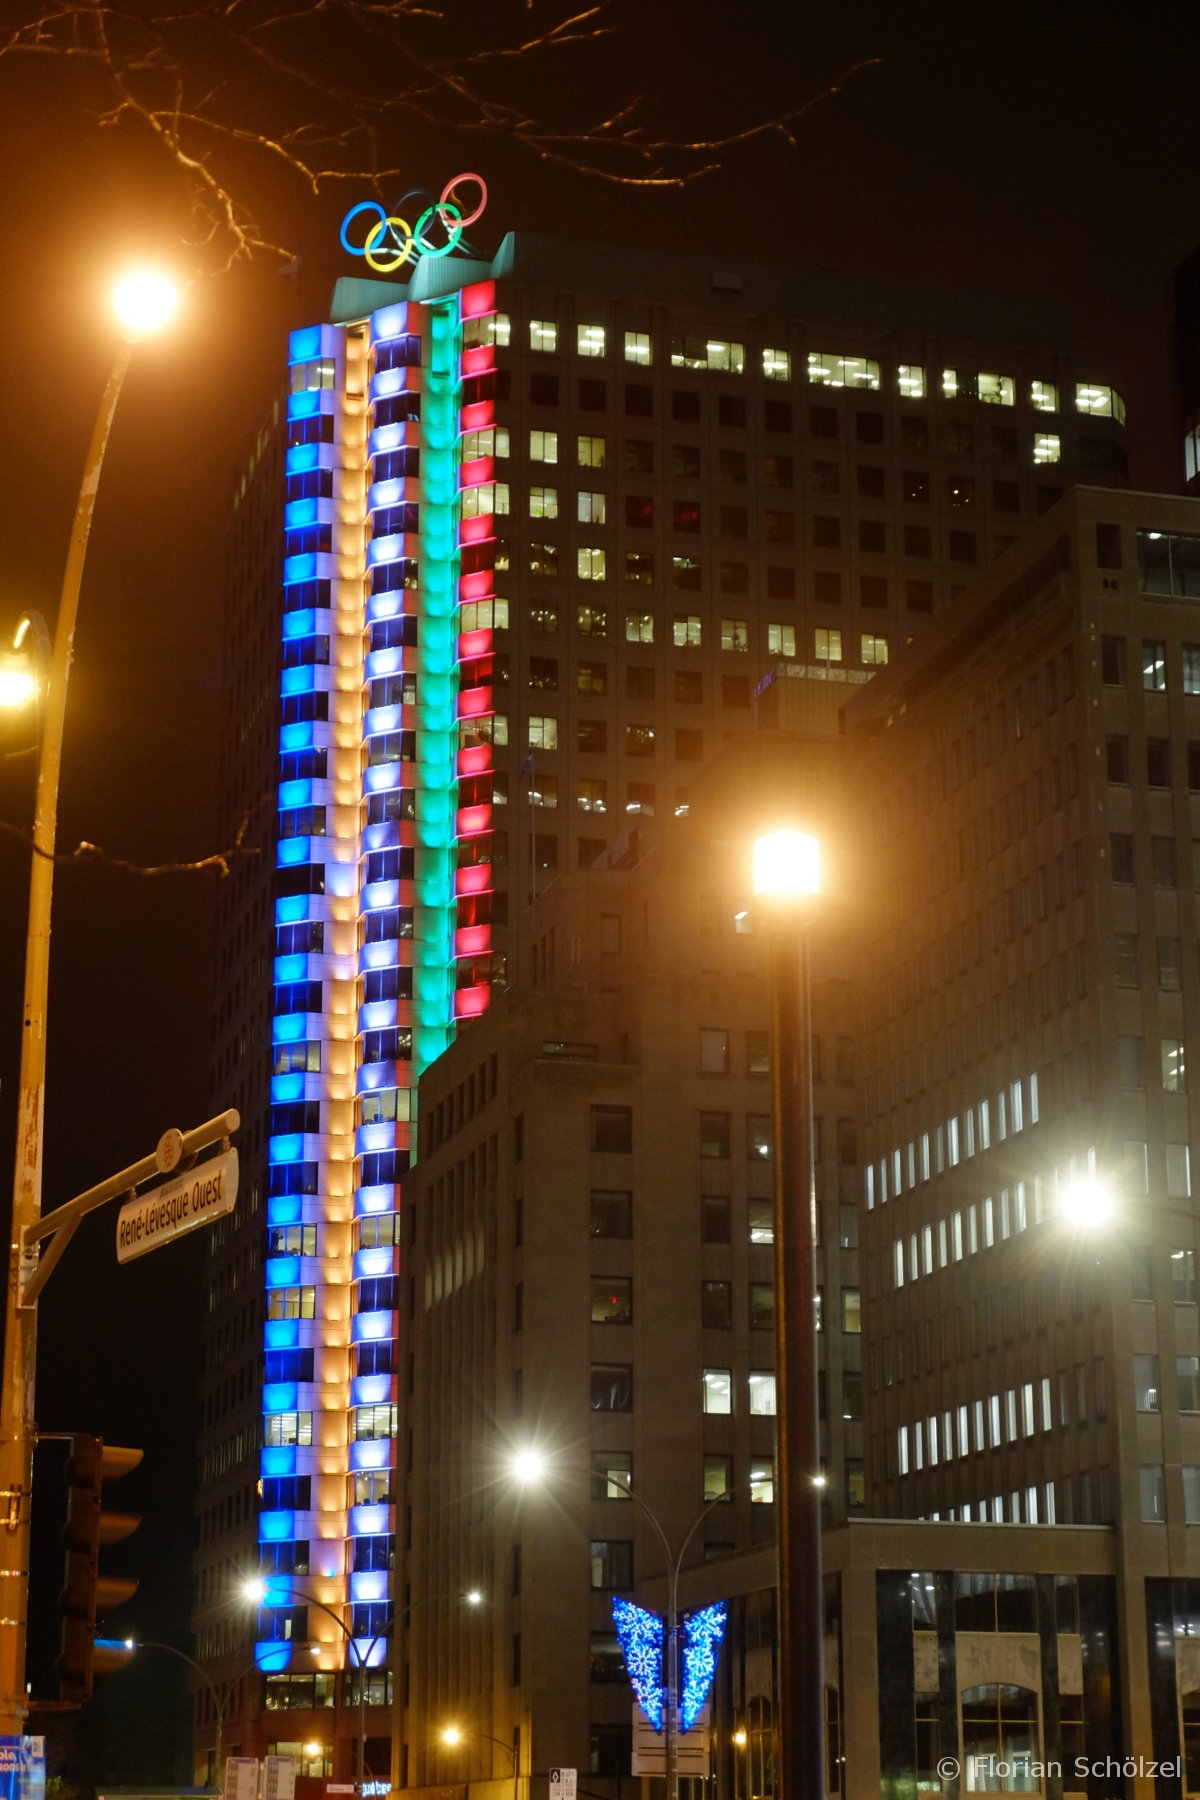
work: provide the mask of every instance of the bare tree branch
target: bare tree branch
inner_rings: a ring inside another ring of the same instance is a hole
[[[263,796],[243,815],[231,847],[193,860],[172,860],[154,865],[144,865],[111,855],[98,845],[83,839],[71,852],[55,852],[52,856],[33,842],[32,833],[27,829],[0,819],[0,832],[16,837],[34,854],[60,865],[84,863],[101,864],[127,873],[145,877],[176,873],[213,871],[223,878],[231,875],[231,864],[239,858],[261,856],[262,847],[245,845],[245,838],[255,814],[270,802],[271,796]]]
[[[228,262],[264,251],[287,260],[295,252],[260,224],[251,201],[257,166],[282,168],[315,196],[335,183],[355,183],[379,194],[402,176],[394,147],[410,139],[412,124],[514,142],[542,162],[561,164],[618,185],[679,189],[703,177],[733,151],[774,137],[792,146],[807,115],[879,59],[856,62],[783,113],[705,137],[671,137],[646,126],[644,97],[624,94],[598,118],[564,126],[543,118],[518,90],[559,97],[572,89],[564,59],[585,54],[617,31],[608,0],[576,10],[567,4],[541,29],[529,30],[534,0],[498,0],[489,17],[492,41],[458,48],[454,11],[405,0],[97,0],[8,0],[9,24],[0,30],[0,74],[24,57],[55,58],[84,75],[103,127],[133,126],[149,139],[178,175],[195,217],[195,238]]]

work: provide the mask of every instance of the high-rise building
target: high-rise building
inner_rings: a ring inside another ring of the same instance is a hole
[[[868,1507],[887,1518],[1112,1526],[1116,1542],[1120,1738],[1143,1763],[1200,1751],[1197,1674],[1189,1648],[1200,1609],[1200,1356],[1192,1098],[1200,1049],[1197,900],[1200,878],[1200,510],[1194,501],[1082,489],[1055,509],[849,711],[855,785],[874,870],[863,951],[862,1127]]]
[[[399,1185],[416,1153],[416,1083],[501,989],[538,980],[548,953],[530,905],[561,873],[599,863],[629,828],[687,812],[692,781],[727,737],[749,729],[755,688],[783,668],[769,695],[811,730],[834,731],[837,699],[875,675],[1082,473],[1124,479],[1121,396],[1073,367],[1053,308],[784,270],[714,269],[710,262],[516,236],[490,262],[422,260],[409,283],[342,282],[330,322],[292,334],[286,431],[282,621],[256,580],[240,628],[256,693],[281,665],[278,757],[268,775],[263,742],[236,775],[249,804],[259,774],[277,786],[273,919],[261,878],[247,875],[224,921],[221,1067],[238,1078],[264,1218],[247,1204],[214,1250],[198,1612],[205,1659],[255,1659],[263,1688],[247,1680],[229,1741],[250,1748],[320,1742],[305,1770],[345,1776],[364,1728],[372,1773],[385,1773],[392,1636],[408,1616],[391,1583],[406,1471],[397,1466],[397,1381],[408,1350]],[[247,1647],[241,1620],[218,1614],[230,1576],[251,1552],[245,1497],[255,1486],[266,1598]],[[269,1113],[259,1067],[236,1070],[264,1023],[255,958],[275,929]],[[260,497],[279,491],[277,468],[243,499],[247,556],[265,570],[273,553]],[[262,1322],[261,1448],[254,1440],[247,1332]],[[263,1257],[265,1301],[244,1288]]]

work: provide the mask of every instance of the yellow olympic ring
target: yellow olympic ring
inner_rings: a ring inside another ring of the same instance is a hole
[[[388,274],[398,269],[411,257],[414,247],[414,239],[410,226],[402,218],[385,216],[372,226],[364,243],[363,254],[369,267],[379,273]],[[382,260],[376,253],[385,235],[392,227],[396,250],[391,260]]]

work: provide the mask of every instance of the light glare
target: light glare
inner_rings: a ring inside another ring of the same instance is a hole
[[[510,1463],[511,1472],[516,1479],[525,1484],[532,1484],[542,1480],[546,1469],[546,1458],[538,1451],[530,1446],[514,1453]]]
[[[451,1746],[459,1744],[462,1740],[462,1732],[457,1726],[451,1725],[444,1728],[441,1735],[444,1742]]]
[[[1088,1232],[1102,1230],[1112,1223],[1116,1209],[1113,1195],[1106,1185],[1091,1175],[1070,1180],[1059,1193],[1060,1212],[1065,1222],[1077,1230]]]
[[[35,696],[37,689],[36,677],[28,659],[23,655],[8,654],[0,657],[0,708],[15,709],[28,703]]]
[[[785,898],[820,893],[820,846],[816,837],[792,831],[783,831],[765,835],[755,840],[753,858],[753,884],[755,894]]]
[[[145,269],[131,272],[120,280],[113,292],[113,306],[126,338],[137,340],[160,329],[172,315],[178,303],[178,290],[174,283],[156,271]]]

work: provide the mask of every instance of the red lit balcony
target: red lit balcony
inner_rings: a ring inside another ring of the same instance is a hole
[[[493,594],[495,581],[495,570],[488,568],[465,574],[460,577],[459,588],[460,602],[489,597]]]
[[[460,543],[478,543],[495,537],[495,516],[491,514],[480,514],[473,517],[464,518],[460,521],[459,534]]]
[[[494,688],[489,686],[470,688],[459,693],[458,700],[458,718],[472,718],[481,716],[494,711]]]
[[[477,1017],[487,1010],[490,1001],[491,989],[489,985],[484,984],[457,990],[455,996],[454,1011],[457,1018]]]
[[[461,318],[465,319],[479,317],[495,310],[496,306],[495,282],[489,280],[468,285],[461,290],[460,299]]]
[[[495,366],[494,347],[489,345],[479,345],[465,349],[462,354],[461,372],[463,377],[481,373]]]
[[[475,402],[461,408],[460,427],[462,432],[485,428],[494,423],[494,402],[489,400]]]
[[[492,823],[492,806],[488,803],[459,808],[457,812],[455,825],[456,835],[460,837],[470,837],[491,829]]]
[[[464,488],[489,482],[494,479],[494,460],[490,455],[463,462],[460,472],[460,487]]]
[[[493,632],[491,628],[483,628],[459,634],[456,647],[456,660],[460,662],[468,661],[492,651],[494,646]]]
[[[492,886],[492,869],[490,864],[476,864],[456,869],[455,891],[458,896],[473,895],[490,891]]]
[[[457,773],[461,776],[483,773],[492,768],[494,763],[493,746],[489,744],[480,744],[459,749],[457,761]]]
[[[491,946],[491,926],[489,924],[463,927],[455,931],[455,955],[462,957],[472,957],[488,953]]]

